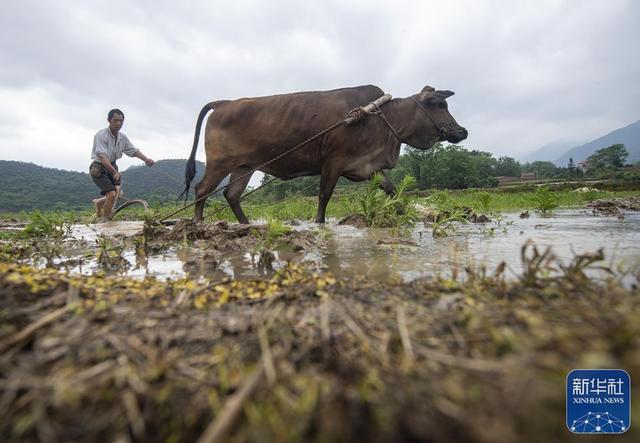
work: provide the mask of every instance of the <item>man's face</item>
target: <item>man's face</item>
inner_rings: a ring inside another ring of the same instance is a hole
[[[124,119],[123,115],[116,113],[112,117],[109,121],[108,119],[109,125],[109,129],[113,132],[111,133],[116,133],[121,129],[123,125]]]

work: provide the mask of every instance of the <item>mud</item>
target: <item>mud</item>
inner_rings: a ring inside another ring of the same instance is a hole
[[[491,222],[491,219],[486,215],[475,212],[472,208],[466,207],[462,207],[451,210],[436,211],[427,209],[427,210],[423,212],[422,220],[426,223],[435,223],[440,222],[449,218],[456,214],[460,214],[461,218],[462,218],[469,222],[482,224]]]
[[[624,217],[623,210],[632,211],[640,211],[640,197],[629,197],[627,198],[622,198],[604,199],[596,200],[587,204],[587,207],[592,209],[593,213],[598,215],[609,216]]]
[[[393,442],[438,441],[493,442],[533,441],[564,442],[570,435],[564,424],[566,376],[573,368],[606,367],[625,368],[634,380],[640,377],[640,292],[621,286],[615,277],[601,282],[588,278],[587,268],[604,263],[602,254],[577,256],[561,267],[548,252],[529,247],[522,253],[524,271],[513,280],[504,279],[504,266],[496,274],[472,273],[465,281],[431,278],[405,283],[381,283],[367,277],[342,279],[293,265],[280,270],[271,278],[240,281],[134,279],[115,276],[75,276],[53,270],[0,263],[0,435],[4,442],[35,441],[127,442],[132,441],[233,441],[237,442],[308,441]],[[634,426],[618,441],[637,441],[640,435]],[[632,385],[633,398],[640,394],[637,383]],[[640,412],[637,401],[632,403],[634,417]]]
[[[264,225],[252,225],[230,224],[225,221],[219,221],[212,224],[196,223],[189,220],[182,220],[170,229],[164,228],[160,231],[152,235],[149,241],[151,245],[172,245],[179,242],[192,241],[194,246],[198,249],[206,249],[210,251],[225,252],[241,250],[246,251],[254,250],[263,238],[267,236],[268,227]],[[317,239],[314,233],[309,231],[302,231],[291,230],[278,237],[276,248],[285,249],[296,252],[309,250],[317,246]]]
[[[357,214],[353,214],[355,215],[350,215],[342,219],[338,223],[338,225],[347,225],[355,227],[359,229],[364,229],[368,227],[366,219],[363,215]]]

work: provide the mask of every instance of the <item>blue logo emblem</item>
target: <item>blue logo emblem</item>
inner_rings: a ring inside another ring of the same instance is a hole
[[[571,432],[579,434],[618,434],[626,432],[630,426],[631,392],[629,375],[626,371],[618,369],[577,369],[570,372],[567,377],[566,394],[566,403],[567,409],[566,424]]]

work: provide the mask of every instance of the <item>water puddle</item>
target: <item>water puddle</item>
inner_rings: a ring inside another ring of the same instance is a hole
[[[143,221],[109,221],[109,222],[97,224],[77,225],[73,225],[71,236],[75,239],[91,242],[95,241],[102,235],[109,237],[117,237],[115,236],[126,237],[133,236],[142,230],[143,225]]]

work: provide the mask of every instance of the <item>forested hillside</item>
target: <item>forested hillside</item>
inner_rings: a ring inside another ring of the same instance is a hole
[[[0,160],[0,212],[41,209],[42,210],[71,210],[88,208],[93,198],[99,196],[99,192],[88,174],[39,166],[32,163]],[[159,160],[153,168],[142,166],[132,167],[123,172],[123,186],[126,198],[142,198],[152,203],[157,202],[174,201],[183,189],[184,171],[186,160]],[[197,174],[193,184],[200,180],[205,165],[201,162],[197,162]]]

